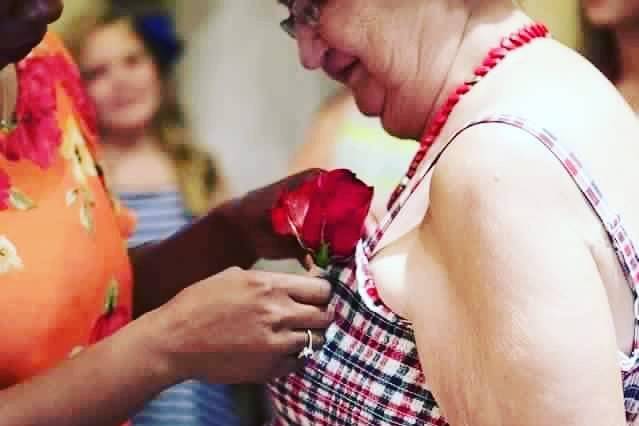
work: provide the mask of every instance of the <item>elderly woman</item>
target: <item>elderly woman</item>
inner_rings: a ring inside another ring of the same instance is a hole
[[[302,0],[286,2],[291,14],[282,27],[298,41],[300,61],[308,69],[320,69],[352,90],[360,111],[380,118],[388,132],[400,137],[421,138],[420,149],[390,201],[388,214],[361,239],[355,259],[346,269],[329,271],[335,282],[336,321],[327,333],[327,343],[302,371],[272,384],[277,424],[326,425],[372,424],[377,425],[620,425],[635,421],[639,410],[636,290],[639,283],[639,263],[632,237],[639,232],[639,200],[628,195],[628,187],[639,179],[637,118],[616,91],[586,60],[551,39],[544,25],[535,24],[509,0]]]

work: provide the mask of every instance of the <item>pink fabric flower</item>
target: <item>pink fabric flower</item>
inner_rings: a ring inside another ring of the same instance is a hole
[[[19,95],[16,107],[17,124],[15,128],[5,129],[0,136],[0,151],[9,161],[29,160],[42,168],[49,168],[54,160],[62,139],[62,135],[57,116],[57,85],[61,86],[72,100],[75,109],[89,130],[94,133],[97,126],[95,109],[83,87],[78,69],[62,55],[31,56],[17,64]]]
[[[10,194],[11,184],[9,175],[0,168],[0,211],[8,209],[10,205]]]

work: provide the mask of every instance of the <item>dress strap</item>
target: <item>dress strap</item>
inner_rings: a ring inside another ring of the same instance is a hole
[[[575,153],[567,149],[559,143],[558,138],[546,128],[533,125],[529,122],[517,117],[506,115],[496,115],[472,122],[456,133],[446,146],[439,152],[435,164],[445,150],[461,133],[470,128],[481,124],[498,123],[518,128],[528,133],[544,145],[563,166],[575,183],[592,209],[600,220],[609,238],[632,291],[636,296],[639,292],[639,257],[634,243],[626,229],[620,216],[608,203],[595,181],[587,171]]]

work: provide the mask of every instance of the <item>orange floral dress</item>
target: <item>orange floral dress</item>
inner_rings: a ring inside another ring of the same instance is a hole
[[[125,242],[133,227],[133,218],[110,197],[95,159],[97,155],[95,114],[82,87],[80,75],[67,52],[57,38],[50,34],[31,54],[17,65],[19,91],[15,124],[2,123],[0,127],[0,313],[0,335],[2,339],[0,354],[0,388],[7,387],[29,378],[80,352],[83,348],[111,334],[131,319],[132,275]]]

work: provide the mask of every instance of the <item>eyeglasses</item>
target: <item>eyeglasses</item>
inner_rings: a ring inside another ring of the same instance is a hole
[[[289,9],[290,16],[280,23],[281,28],[292,38],[296,38],[295,30],[296,24],[307,25],[311,27],[315,27],[319,24],[320,10],[320,0],[278,0],[278,2]]]

